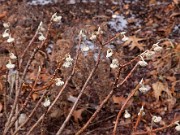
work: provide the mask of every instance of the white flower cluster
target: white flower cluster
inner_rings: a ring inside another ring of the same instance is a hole
[[[118,59],[113,59],[111,64],[110,65],[111,68],[114,69],[118,67],[119,67],[119,63]]]
[[[91,35],[90,40],[96,40],[97,36],[104,33],[103,32],[101,29],[101,26],[100,28],[99,26],[98,31],[95,32]]]
[[[141,59],[138,63],[140,66],[145,67],[148,65],[148,64],[140,54]]]
[[[127,32],[121,32],[122,37],[123,35],[122,41],[125,42],[129,40],[129,38],[124,34]]]
[[[42,32],[45,31],[45,27],[44,29],[43,24],[41,21],[38,27],[38,31],[39,37],[37,38],[41,41],[44,41],[46,38],[43,34]]]
[[[44,102],[41,104],[45,107],[48,107],[51,103],[49,98],[47,98],[49,97],[45,98]]]
[[[9,56],[10,58],[7,64],[6,63],[6,67],[10,70],[14,69],[15,68],[15,64],[13,64],[11,60],[16,60],[17,58],[18,57],[13,54],[15,53],[9,53]]]
[[[3,23],[3,25],[5,29],[5,30],[2,35],[3,38],[7,38],[7,42],[10,43],[14,42],[15,39],[11,37],[10,31],[9,26],[10,28],[10,24],[8,23]]]
[[[175,123],[176,125],[175,130],[179,132],[180,132],[180,126],[179,121],[176,121]]]
[[[139,89],[140,92],[145,93],[147,92],[152,88],[148,85],[144,85],[143,83],[143,79],[141,79],[140,83],[139,83],[141,87]]]
[[[71,66],[73,61],[73,60],[69,54],[68,54],[65,59],[65,62],[63,63],[63,67],[67,68]]]
[[[52,21],[57,23],[61,22],[62,16],[58,16],[56,12],[55,14],[52,15],[51,20]]]
[[[154,123],[159,123],[162,119],[162,117],[158,116],[154,116],[153,115],[152,120]]]
[[[158,41],[155,45],[154,43],[152,47],[155,52],[160,52],[164,49],[163,48],[159,46],[159,42]]]
[[[143,117],[145,114],[144,110],[144,106],[142,106],[138,114],[139,116],[141,113]]]
[[[111,57],[113,54],[113,50],[111,48],[107,50],[106,57],[107,58]]]
[[[125,118],[127,119],[131,117],[131,114],[127,111],[129,110],[125,110],[124,117]]]
[[[56,85],[56,86],[60,86],[64,85],[64,83],[61,78],[57,78],[55,79]]]

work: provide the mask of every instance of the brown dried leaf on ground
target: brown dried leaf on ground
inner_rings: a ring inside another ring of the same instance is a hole
[[[75,110],[72,115],[74,118],[75,122],[82,121],[83,117],[82,119],[82,114],[85,109],[83,108],[81,109]]]
[[[154,95],[157,101],[159,101],[159,97],[160,97],[163,91],[167,93],[169,97],[172,97],[172,95],[168,88],[167,84],[163,84],[162,82],[157,81],[157,82],[152,84],[152,87],[154,91]]]
[[[122,106],[125,102],[126,100],[127,99],[122,96],[117,96],[113,95],[112,98],[114,104],[120,106]],[[132,104],[133,100],[134,99],[130,99],[127,104],[126,107],[130,106]]]
[[[128,46],[131,48],[129,49],[130,51],[137,47],[139,50],[143,51],[144,49],[145,44],[139,42],[146,40],[145,38],[139,38],[134,35],[135,36],[130,36],[128,40],[122,45],[124,46]]]

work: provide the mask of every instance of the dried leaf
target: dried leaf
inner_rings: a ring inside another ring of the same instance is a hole
[[[33,93],[32,96],[33,101],[35,101],[39,98],[39,94],[37,93]]]
[[[163,91],[167,93],[169,97],[172,97],[172,95],[168,88],[167,84],[164,84],[158,81],[157,82],[152,84],[152,87],[154,91],[154,95],[157,101],[158,101],[160,96],[161,96],[161,94]]]
[[[82,109],[75,110],[72,115],[74,118],[75,122],[78,122],[80,120],[81,122],[82,118],[82,114],[85,109],[82,108]]]
[[[7,14],[7,12],[5,11],[1,13],[0,14],[0,19],[4,18]]]
[[[112,97],[113,103],[121,106],[125,103],[126,100],[127,99],[122,96],[115,96],[113,95]],[[130,99],[127,104],[126,107],[130,106],[132,104],[133,100],[134,99]]]
[[[176,98],[172,97],[168,99],[164,102],[166,102],[168,107],[168,111],[171,112],[173,108],[176,103]]]
[[[139,38],[135,36],[129,36],[131,37],[127,37],[130,38],[122,45],[125,46],[129,46],[130,48],[130,50],[132,50],[137,47],[139,50],[143,51],[144,50],[144,46],[146,45],[143,44],[138,42],[145,40],[145,38]]]

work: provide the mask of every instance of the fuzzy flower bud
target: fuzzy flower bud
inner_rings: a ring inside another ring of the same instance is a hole
[[[46,98],[43,103],[42,103],[44,107],[48,107],[51,103],[49,98]]]
[[[154,123],[158,123],[163,119],[159,116],[154,116],[153,115],[152,120]]]
[[[119,67],[119,63],[118,59],[113,59],[111,65],[110,63],[110,67],[114,69],[115,68]]]
[[[61,22],[62,16],[57,16],[57,13],[56,13],[52,15],[51,20],[54,22]]]
[[[6,63],[6,67],[10,70],[10,69],[14,69],[15,68],[15,64],[12,64],[10,59],[7,65]]]
[[[126,110],[125,109],[124,118],[126,118],[126,119],[131,117],[131,114]]]
[[[113,54],[113,53],[112,49],[108,49],[107,52],[106,57],[108,58],[112,56]]]
[[[55,79],[56,85],[56,86],[60,86],[64,85],[64,82],[60,79],[62,78],[57,78]]]

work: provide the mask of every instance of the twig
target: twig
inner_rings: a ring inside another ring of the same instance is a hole
[[[150,131],[136,132],[133,133],[133,135],[145,135],[153,132],[157,132],[168,128],[173,126],[174,125],[174,121],[172,122],[168,125],[166,125],[162,127],[154,129]]]
[[[120,73],[122,68],[132,63],[135,59],[134,59],[129,62],[125,64],[120,66],[118,72],[117,77],[116,75],[116,80],[114,82],[113,87],[112,89],[106,97],[99,106],[98,108],[91,117],[86,123],[76,134],[77,135],[79,135],[86,130],[86,129],[89,125],[94,119],[100,111],[102,108],[104,104],[106,104],[107,101],[111,98],[113,94],[116,89],[117,88],[123,85],[126,80],[127,82],[127,80],[130,76],[132,73],[131,71],[126,77],[119,85],[118,87],[117,84],[119,80]]]
[[[68,83],[71,79],[73,76],[75,72],[75,67],[76,69],[77,61],[79,56],[81,41],[81,35],[80,37],[78,47],[75,59],[74,65],[72,71],[70,75],[66,80],[64,85],[63,86],[60,90],[58,94],[52,103],[48,108],[46,112],[42,115],[41,116],[35,124],[34,124],[26,135],[30,135],[31,133],[34,129],[41,121],[45,116],[46,114],[50,112],[50,111],[57,101],[66,87]]]
[[[88,77],[81,90],[78,96],[76,101],[70,111],[68,115],[60,128],[56,134],[56,135],[60,135],[65,127],[67,123],[72,115],[72,114],[76,107],[78,103],[78,102],[82,95],[84,91],[87,86],[89,81],[93,75],[99,64],[100,60],[101,53],[102,49],[102,48],[101,46],[98,54],[98,58],[96,63],[94,67],[90,73]]]
[[[43,93],[43,94],[37,103],[35,107],[31,112],[30,114],[25,121],[25,122],[20,125],[15,131],[12,135],[16,135],[19,130],[29,122],[29,120],[30,120],[37,109],[42,101],[45,95],[47,94],[48,90],[45,90]]]
[[[12,123],[12,119],[17,105],[20,92],[20,89],[18,89],[19,79],[19,73],[17,70],[16,79],[16,85],[15,89],[16,93],[15,99],[11,110],[10,114],[6,123],[5,126],[3,133],[3,135],[6,135],[10,128],[11,128],[12,124],[9,123]]]
[[[141,111],[139,112],[137,120],[135,126],[133,128],[133,132],[135,132],[139,123],[141,119],[143,114],[143,110],[139,110]],[[146,104],[143,102],[142,105],[143,106]]]
[[[124,109],[128,102],[139,88],[139,84],[138,84],[135,89],[130,93],[132,94],[129,94],[129,95],[125,102],[121,108],[117,116],[115,124],[113,131],[113,135],[116,135],[116,132],[119,120],[123,111],[124,111]]]

